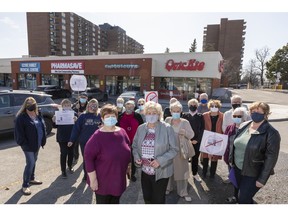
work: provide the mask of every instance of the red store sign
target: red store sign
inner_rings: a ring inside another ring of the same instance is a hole
[[[181,62],[183,61],[177,62],[173,62],[175,61],[171,59],[167,61],[165,67],[169,72],[172,70],[179,70],[196,71],[202,71],[204,69],[205,63],[206,62],[200,62],[195,60],[197,59],[191,59],[186,62]]]

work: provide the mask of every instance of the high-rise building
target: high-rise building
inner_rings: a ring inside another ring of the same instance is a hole
[[[226,18],[222,18],[220,24],[208,25],[204,27],[203,46],[203,51],[220,51],[220,52],[224,59],[224,71],[222,75],[221,82],[221,86],[227,86],[231,84],[239,83],[241,75],[242,66],[244,49],[245,43],[245,36],[246,22],[243,20],[229,20]]]
[[[143,54],[144,50],[144,49],[143,45],[127,35],[125,30],[118,26],[112,26],[107,23],[103,23],[105,24],[99,25],[99,26],[101,30],[101,51],[105,51],[116,52],[119,54]]]
[[[37,56],[41,57],[54,55],[59,56],[98,55],[99,51],[112,51],[121,54],[143,53],[143,45],[126,35],[126,31],[117,26],[112,27],[108,24],[109,28],[101,29],[95,24],[74,13],[68,12],[27,12],[27,22],[28,40],[29,56]]]

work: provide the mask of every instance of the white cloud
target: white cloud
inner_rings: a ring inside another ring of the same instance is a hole
[[[3,17],[5,18],[1,18],[0,21],[2,23],[9,26],[10,27],[14,29],[19,29],[20,31],[20,26],[10,18],[8,17]]]

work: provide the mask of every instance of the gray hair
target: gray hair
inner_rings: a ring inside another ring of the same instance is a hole
[[[208,95],[205,93],[201,93],[203,94],[200,94],[199,98],[204,98],[208,99]]]
[[[242,122],[247,121],[248,117],[248,115],[247,110],[243,107],[237,107],[234,111],[233,109],[232,115],[233,115],[238,112],[241,112],[242,114],[242,119],[241,117],[242,121]]]
[[[170,105],[170,110],[171,112],[172,108],[176,108],[174,107],[179,108],[180,108],[181,112],[183,108],[181,103],[178,101],[175,102]]]
[[[233,101],[237,99],[239,99],[241,102],[242,104],[242,97],[238,95],[234,95],[230,98],[231,100],[231,104],[232,102]]]

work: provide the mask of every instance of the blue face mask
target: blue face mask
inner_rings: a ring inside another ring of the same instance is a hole
[[[242,120],[241,118],[234,118],[232,117],[233,122],[238,125],[241,124]]]
[[[251,118],[253,122],[258,123],[264,120],[264,114],[259,113],[255,112],[253,113],[251,113]]]
[[[158,115],[146,115],[145,118],[147,123],[151,123],[152,124],[157,122],[159,117]]]
[[[117,121],[116,117],[111,117],[113,116],[106,118],[103,120],[104,125],[110,127],[116,125]]]
[[[180,117],[180,113],[171,113],[173,119],[179,119]]]
[[[138,106],[139,108],[139,110],[144,110],[144,106],[142,105]]]
[[[80,100],[80,103],[86,103],[87,101],[88,100],[84,98],[80,98],[79,102]]]
[[[209,101],[207,99],[203,99],[199,102],[201,102],[201,104],[205,104]]]

